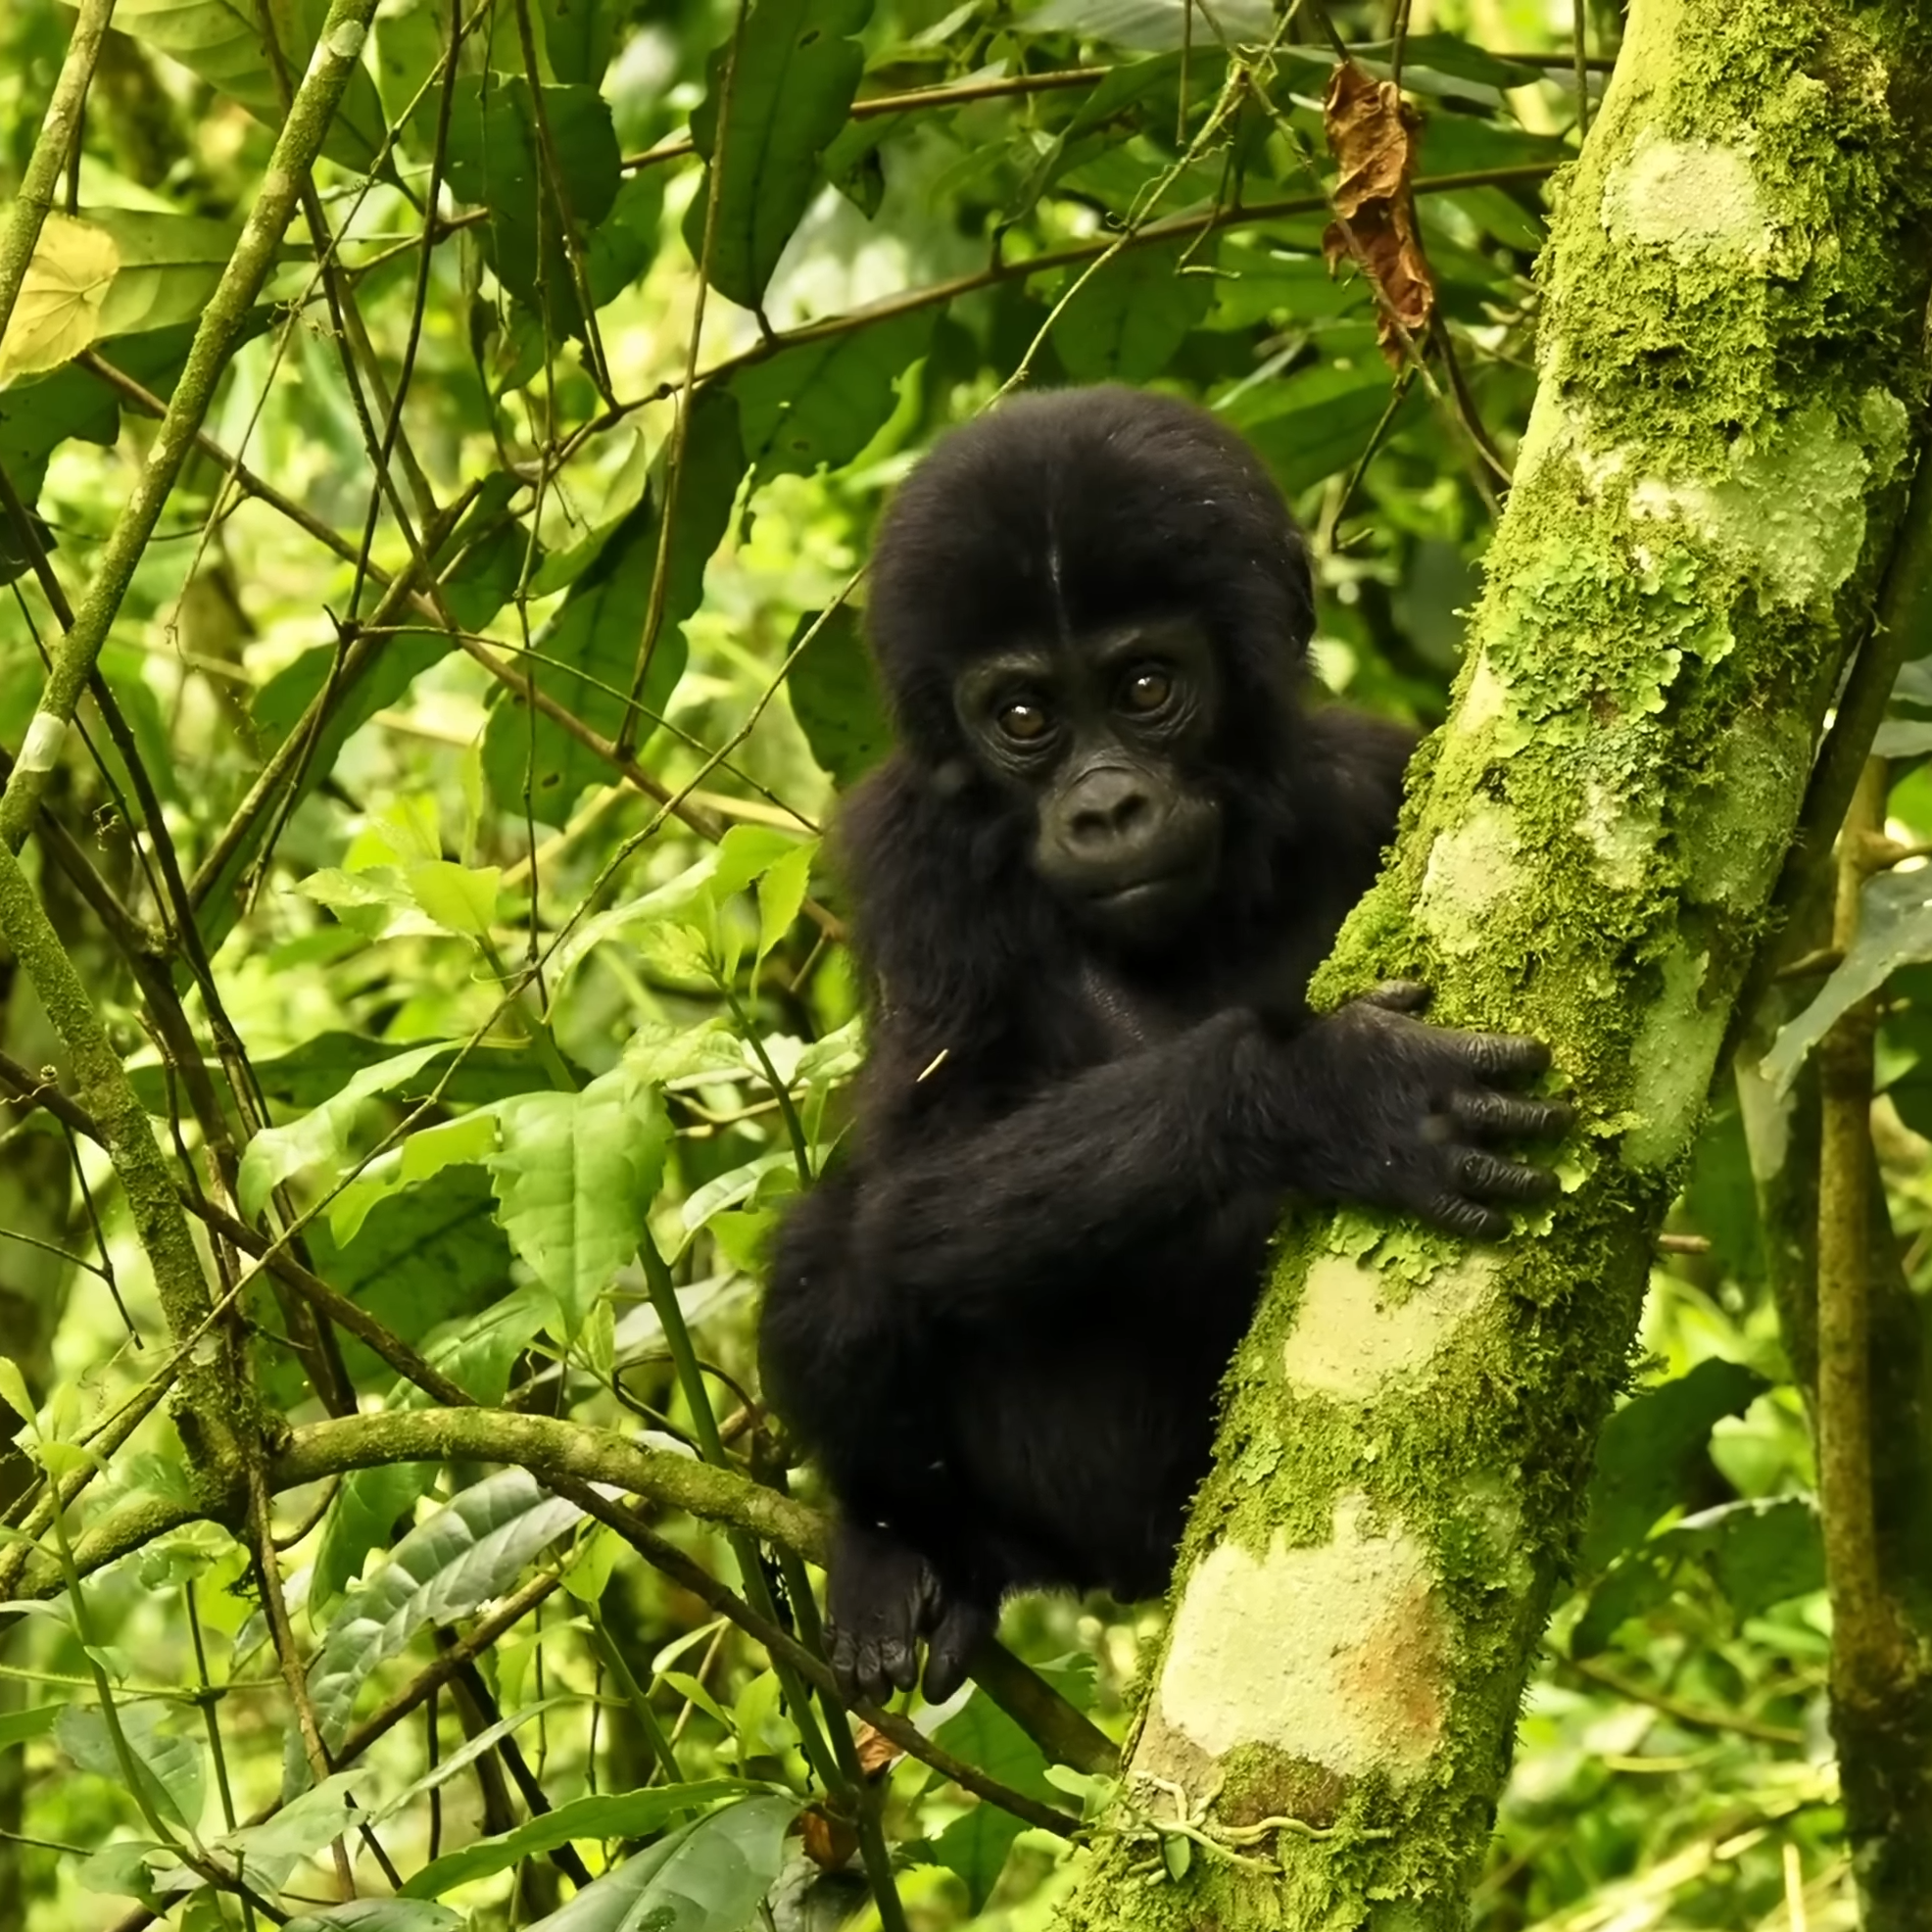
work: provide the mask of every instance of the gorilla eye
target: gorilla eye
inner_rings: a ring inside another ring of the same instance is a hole
[[[1016,700],[1002,704],[995,713],[995,721],[1002,734],[1009,739],[1021,743],[1032,743],[1041,738],[1048,728],[1047,714],[1040,705],[1024,700]]]
[[[1167,671],[1153,666],[1135,673],[1127,682],[1123,696],[1126,708],[1138,713],[1150,713],[1159,709],[1168,701],[1173,692],[1173,680]]]

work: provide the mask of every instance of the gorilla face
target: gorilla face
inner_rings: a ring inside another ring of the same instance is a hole
[[[967,666],[953,686],[955,713],[980,769],[1034,813],[1033,865],[1038,877],[1086,929],[1124,947],[1145,950],[1178,934],[1214,890],[1221,852],[1224,811],[1206,776],[1206,752],[1215,733],[1223,694],[1212,643],[1199,623],[1187,617],[1160,617],[1079,632],[1057,641],[1002,644]]]

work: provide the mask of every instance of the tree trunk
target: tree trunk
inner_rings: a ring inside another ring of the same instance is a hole
[[[1582,1117],[1562,1154],[1563,1200],[1499,1246],[1479,1248],[1354,1212],[1290,1223],[1276,1281],[1232,1369],[1215,1471],[1201,1492],[1180,1561],[1171,1634],[1131,1752],[1129,1777],[1069,1913],[1073,1926],[1436,1932],[1462,1926],[1509,1760],[1522,1687],[1572,1538],[1598,1429],[1624,1377],[1652,1249],[1806,797],[1820,723],[1887,551],[1925,397],[1932,23],[1908,0],[1638,0],[1615,81],[1561,203],[1543,278],[1542,378],[1449,722],[1418,760],[1398,850],[1319,982],[1330,997],[1399,975],[1432,984],[1441,1022],[1542,1036]]]

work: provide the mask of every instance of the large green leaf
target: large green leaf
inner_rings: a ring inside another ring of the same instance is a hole
[[[1132,50],[1157,52],[1180,49],[1187,35],[1183,0],[1047,0],[1046,4],[1014,23],[1023,33],[1067,33]],[[1221,35],[1232,45],[1266,39],[1271,14],[1265,0],[1218,0],[1206,27],[1197,7],[1192,30],[1195,43],[1212,46]]]
[[[381,1664],[402,1652],[419,1632],[470,1614],[516,1584],[529,1563],[581,1519],[578,1506],[548,1494],[525,1471],[512,1468],[459,1492],[448,1505],[400,1540],[383,1567],[347,1598],[311,1668],[310,1684],[324,1740],[333,1747],[346,1734],[359,1689]]]
[[[557,1300],[566,1337],[575,1335],[614,1277],[637,1253],[662,1168],[671,1129],[657,1092],[621,1066],[575,1093],[533,1093],[507,1100],[497,1109],[502,1142],[491,1162],[503,1225],[519,1256]]]
[[[759,483],[783,473],[810,474],[822,466],[838,467],[858,456],[894,413],[899,380],[925,353],[935,323],[932,311],[896,316],[865,328],[795,347],[741,370],[731,383],[739,402],[745,453]]]
[[[783,1839],[801,1803],[791,1796],[759,1795],[728,1805],[652,1844],[534,1925],[530,1932],[748,1932],[782,1865]]]
[[[683,233],[694,260],[704,260],[704,225],[711,197],[711,168],[720,169],[708,279],[727,298],[745,308],[758,309],[774,267],[823,181],[822,153],[844,127],[865,60],[856,37],[871,14],[871,0],[757,0],[745,24],[733,73],[723,156],[714,154],[725,61],[722,48],[709,61],[706,97],[691,121],[692,139],[711,166],[688,208]]]
[[[1046,1778],[1046,1760],[1036,1742],[983,1693],[976,1690],[961,1710],[934,1733],[935,1741],[1010,1788],[1057,1806],[1063,1800]],[[968,1889],[971,1911],[980,1912],[999,1876],[1012,1843],[1024,1827],[1021,1819],[982,1799],[947,1826],[934,1843],[934,1858],[960,1877]]]
[[[1775,1603],[1823,1587],[1823,1557],[1816,1509],[1809,1497],[1786,1496],[1729,1504],[1686,1520],[1644,1542],[1616,1565],[1592,1590],[1587,1607],[1570,1633],[1570,1655],[1582,1660],[1605,1649],[1620,1624],[1664,1606],[1690,1575],[1704,1575],[1728,1604],[1737,1620],[1758,1615]]]
[[[1640,1393],[1612,1416],[1601,1438],[1579,1559],[1584,1570],[1600,1570],[1646,1538],[1659,1518],[1683,1499],[1689,1473],[1706,1449],[1714,1424],[1722,1417],[1739,1415],[1769,1385],[1763,1377],[1743,1365],[1714,1357],[1698,1364],[1685,1376]]]
[[[604,738],[614,740],[620,730],[648,619],[665,492],[658,474],[645,500],[623,517],[570,588],[523,663],[542,690]],[[727,527],[744,467],[735,401],[722,391],[706,391],[694,408],[678,496],[662,621],[640,699],[645,715],[634,738],[644,743],[667,705],[687,660],[683,626],[701,599],[704,569]],[[484,769],[494,797],[506,808],[521,812],[526,771],[536,815],[562,824],[583,788],[608,779],[610,767],[546,715],[531,719],[521,700],[499,702],[485,735]]]
[[[1378,360],[1352,366],[1325,362],[1272,389],[1265,417],[1236,422],[1268,462],[1284,491],[1290,495],[1352,466],[1364,452],[1391,399],[1391,376]],[[1415,383],[1397,410],[1394,427],[1405,425],[1425,413],[1427,404],[1420,383]]]
[[[595,1794],[568,1802],[505,1833],[479,1839],[430,1863],[411,1877],[404,1890],[409,1898],[431,1898],[548,1853],[575,1840],[604,1841],[642,1838],[658,1832],[681,1813],[704,1810],[724,1800],[769,1794],[766,1787],[737,1778],[718,1778],[678,1785],[662,1785],[610,1794]]]
[[[1867,880],[1861,890],[1857,937],[1842,962],[1832,971],[1812,1002],[1782,1028],[1762,1064],[1763,1073],[1780,1089],[1787,1087],[1808,1055],[1835,1022],[1857,1002],[1881,988],[1899,967],[1932,959],[1932,869],[1883,872]]]
[[[1069,372],[1081,381],[1144,381],[1164,371],[1192,328],[1204,317],[1215,296],[1211,250],[1203,253],[1193,272],[1184,272],[1178,247],[1128,249],[1082,281],[1083,269],[1070,271],[1068,288],[1078,288],[1051,325],[1052,343]]]
[[[545,302],[554,332],[583,336],[586,322],[564,240],[566,216],[581,252],[610,212],[619,188],[621,159],[607,105],[593,86],[573,83],[544,86],[540,100],[555,167],[550,170],[537,121],[538,97],[523,75],[462,74],[457,84],[447,147],[451,192],[488,212],[487,246],[490,265],[507,289],[533,310]],[[426,100],[418,115],[433,116],[437,104]]]
[[[824,623],[787,676],[791,706],[818,764],[845,790],[887,754],[892,745],[892,728],[871,661],[862,642],[858,620],[848,606],[842,606]],[[811,611],[800,618],[790,643],[794,649],[820,615]]]
[[[281,97],[252,0],[118,0],[114,25],[162,52],[239,104],[266,125],[279,129],[283,119]],[[352,72],[341,103],[321,145],[323,154],[346,167],[364,171],[375,164],[385,136],[385,121],[375,83],[360,67]],[[308,67],[326,9],[326,0],[273,0],[272,17],[290,84],[298,84]]]
[[[198,1829],[205,1795],[207,1764],[205,1746],[197,1739],[179,1735],[174,1715],[167,1706],[151,1701],[116,1703],[115,1718],[143,1785],[146,1798],[162,1816],[192,1832]],[[124,1787],[124,1771],[106,1716],[98,1707],[75,1703],[62,1713],[54,1728],[61,1747],[78,1767]]]

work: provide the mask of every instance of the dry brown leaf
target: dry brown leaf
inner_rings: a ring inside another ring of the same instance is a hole
[[[1408,360],[1402,330],[1414,339],[1426,333],[1435,309],[1435,292],[1416,220],[1412,188],[1421,120],[1393,83],[1377,80],[1349,61],[1336,66],[1325,99],[1324,119],[1327,141],[1339,169],[1334,203],[1337,217],[1324,232],[1324,254],[1331,274],[1342,261],[1352,261],[1371,277],[1377,291],[1377,341],[1386,362],[1398,368]]]
[[[805,1810],[800,1818],[802,1846],[807,1857],[822,1869],[837,1870],[850,1861],[858,1848],[857,1833],[850,1824],[828,1813],[817,1806]]]
[[[884,1733],[869,1724],[861,1722],[855,1735],[855,1749],[858,1765],[865,1776],[874,1778],[889,1770],[904,1754],[901,1748]]]

